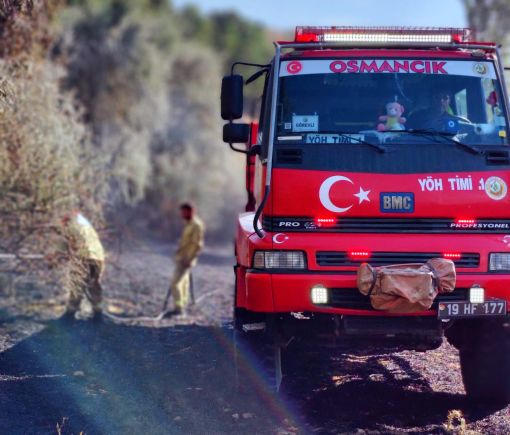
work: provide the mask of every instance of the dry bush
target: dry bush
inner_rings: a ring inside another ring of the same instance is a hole
[[[81,208],[95,221],[101,220],[101,199],[104,193],[101,169],[104,165],[91,150],[88,132],[82,121],[82,116],[71,95],[62,93],[60,86],[63,70],[47,59],[54,31],[52,18],[61,4],[61,0],[3,0],[0,4],[0,255],[0,272],[7,272],[7,287],[11,287],[13,276],[17,280],[37,277],[38,284],[62,282],[68,273],[71,264],[60,226],[60,217],[75,207]],[[50,261],[60,251],[62,261]]]
[[[0,0],[0,57],[4,58],[45,56],[52,39],[52,17],[62,4],[64,0]]]
[[[220,230],[227,226],[229,219],[242,204],[243,176],[241,159],[233,155],[221,141],[221,122],[219,114],[219,89],[221,81],[222,57],[206,47],[201,47],[194,43],[184,43],[179,37],[179,24],[169,9],[160,5],[156,9],[137,7],[125,1],[104,6],[68,10],[63,18],[64,35],[59,45],[68,68],[66,87],[73,89],[86,110],[86,118],[92,128],[94,145],[109,159],[111,197],[116,205],[134,204],[143,199],[144,216],[152,215],[158,229],[167,229],[168,215],[177,217],[178,204],[185,200],[194,201],[208,221],[210,230]]]
[[[173,32],[171,24],[158,17],[141,15],[136,9],[129,11],[115,4],[100,10],[75,9],[73,15],[69,9],[64,21],[64,30],[60,48],[63,52],[68,71],[65,81],[65,87],[74,91],[85,109],[86,119],[92,132],[93,141],[98,151],[105,156],[110,176],[111,198],[116,204],[135,203],[143,198],[152,174],[150,151],[150,143],[155,132],[166,120],[168,110],[166,98],[166,78],[169,64],[160,51],[161,46],[165,47],[172,44]]]
[[[75,207],[79,207],[96,220],[101,217],[101,207],[98,200],[104,194],[102,186],[101,163],[90,151],[87,132],[71,97],[60,92],[58,82],[61,73],[55,65],[47,62],[23,62],[0,60],[0,116],[0,251],[18,254],[27,253],[44,255],[55,252],[57,245],[62,242],[59,229],[60,217]],[[38,264],[38,270],[44,269]]]

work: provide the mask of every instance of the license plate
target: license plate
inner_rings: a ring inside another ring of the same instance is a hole
[[[482,303],[456,302],[440,302],[438,306],[438,318],[441,319],[463,318],[474,317],[497,316],[503,316],[507,314],[507,307],[506,300],[492,299]]]

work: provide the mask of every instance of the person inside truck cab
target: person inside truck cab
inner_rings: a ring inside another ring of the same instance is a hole
[[[439,116],[456,116],[451,106],[451,98],[449,93],[442,91],[440,92],[436,92],[433,96],[433,107],[436,111]]]
[[[442,130],[447,120],[453,118],[460,120],[461,119],[455,112],[452,106],[452,99],[451,95],[448,91],[441,89],[437,89],[432,92],[432,95],[428,103],[427,107],[415,111],[409,115],[409,127],[417,129],[427,129]]]

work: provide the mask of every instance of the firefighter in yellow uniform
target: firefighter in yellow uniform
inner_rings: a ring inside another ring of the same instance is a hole
[[[66,310],[66,317],[87,318],[99,318],[101,313],[102,290],[100,279],[104,271],[105,253],[98,235],[91,223],[80,212],[75,212],[62,218],[64,228],[63,232],[68,244],[68,248],[71,258],[71,268],[68,286],[69,295]]]
[[[190,275],[192,267],[196,265],[198,255],[202,249],[204,244],[204,226],[201,220],[196,216],[194,208],[189,203],[185,203],[180,206],[181,216],[185,222],[181,238],[179,242],[175,257],[175,267],[170,287],[174,301],[174,310],[167,314],[176,315],[180,315],[184,314],[189,301]]]

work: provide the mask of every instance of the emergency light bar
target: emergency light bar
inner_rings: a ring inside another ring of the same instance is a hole
[[[471,30],[466,28],[443,28],[421,27],[317,27],[297,26],[295,33],[295,42],[322,42],[351,44],[356,42],[368,44],[444,44],[465,43],[471,41]]]

